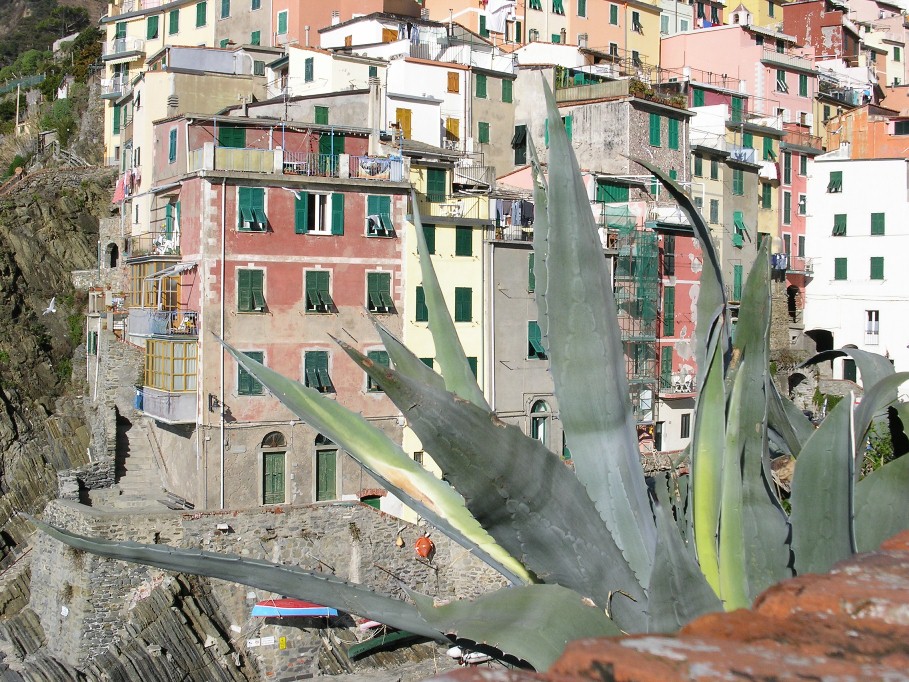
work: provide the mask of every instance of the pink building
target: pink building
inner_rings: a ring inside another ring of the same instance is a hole
[[[310,0],[273,0],[272,7],[274,28],[276,33],[275,45],[282,45],[296,41],[301,46],[319,46],[318,30],[332,24],[347,21],[357,16],[380,12],[406,17],[420,18],[421,6],[416,0],[336,0],[324,3]]]

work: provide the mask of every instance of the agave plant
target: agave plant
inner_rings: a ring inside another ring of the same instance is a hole
[[[440,377],[377,323],[394,368],[379,367],[343,341],[338,344],[391,397],[446,479],[437,480],[367,421],[314,390],[280,375],[224,343],[235,359],[297,415],[348,451],[381,482],[436,527],[508,577],[513,585],[478,599],[435,606],[431,598],[408,591],[408,602],[324,575],[234,556],[81,537],[36,521],[43,530],[71,546],[108,557],[237,582],[278,593],[310,599],[437,640],[482,643],[538,669],[548,668],[571,639],[628,632],[671,632],[702,613],[748,606],[759,591],[795,573],[828,570],[831,565],[909,525],[909,457],[898,458],[859,482],[856,461],[872,421],[896,399],[896,390],[909,374],[896,374],[886,359],[856,350],[833,351],[813,359],[817,363],[847,352],[858,363],[866,388],[861,405],[843,399],[817,430],[774,386],[768,372],[770,300],[768,252],[765,244],[747,281],[734,340],[731,335],[720,266],[707,225],[681,187],[657,167],[638,161],[661,181],[686,213],[706,257],[697,305],[697,358],[700,376],[688,477],[660,477],[649,492],[641,466],[610,276],[578,167],[551,92],[546,85],[551,155],[547,180],[534,153],[536,216],[534,235],[536,294],[540,321],[574,469],[491,411],[471,372],[434,274],[414,201],[415,231]],[[774,491],[768,470],[771,449],[798,457],[788,517]]]

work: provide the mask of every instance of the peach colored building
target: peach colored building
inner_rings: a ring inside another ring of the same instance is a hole
[[[350,20],[355,16],[380,12],[415,18],[420,17],[421,5],[415,0],[334,0],[330,2],[315,2],[311,0],[273,0],[272,6],[275,37],[274,45],[282,45],[296,41],[300,46],[319,46],[319,29],[344,21]]]
[[[843,113],[830,119],[827,124],[828,136],[828,149],[832,151],[846,143],[850,144],[849,159],[860,159],[905,158],[909,155],[909,118],[901,117],[899,111],[870,104]]]

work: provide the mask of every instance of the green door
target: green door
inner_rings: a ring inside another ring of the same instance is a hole
[[[336,480],[337,450],[318,450],[316,453],[316,501],[332,500],[337,499],[336,490]]]
[[[267,452],[263,454],[263,504],[281,504],[285,502],[285,452]]]
[[[320,167],[323,174],[327,175],[336,176],[338,167],[338,155],[345,152],[345,136],[333,133],[323,133],[319,138]]]

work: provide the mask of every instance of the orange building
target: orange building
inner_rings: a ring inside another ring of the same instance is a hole
[[[275,45],[282,45],[295,42],[302,46],[319,46],[318,30],[332,24],[352,19],[354,14],[361,15],[381,12],[407,17],[420,18],[421,6],[416,0],[336,0],[326,3],[314,2],[310,0],[273,0],[272,9],[275,34]]]
[[[847,143],[850,145],[850,159],[904,158],[909,157],[909,116],[901,116],[898,110],[869,104],[832,117],[827,123],[827,148],[832,151]]]

